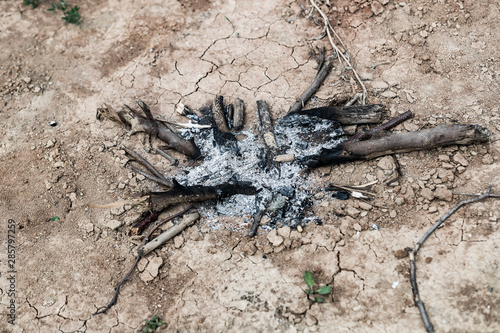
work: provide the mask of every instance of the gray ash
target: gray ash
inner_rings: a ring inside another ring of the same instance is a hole
[[[307,208],[311,206],[311,191],[312,185],[310,181],[299,176],[299,172],[304,168],[299,162],[301,157],[317,153],[322,148],[330,148],[339,144],[344,133],[339,125],[331,120],[297,115],[280,122],[274,127],[275,134],[278,145],[281,149],[281,154],[295,154],[295,161],[288,163],[276,163],[270,167],[266,167],[265,154],[266,148],[257,134],[259,128],[252,128],[252,131],[242,131],[233,133],[231,138],[220,137],[220,133],[215,127],[211,129],[184,131],[183,137],[193,136],[196,143],[201,150],[204,158],[198,166],[188,167],[174,177],[183,185],[203,185],[210,186],[237,181],[249,182],[259,190],[256,196],[236,195],[216,203],[214,210],[205,208],[203,213],[209,218],[214,218],[221,215],[230,216],[248,216],[253,215],[262,210],[272,217],[269,227],[276,225],[296,225],[313,218],[306,216]]]

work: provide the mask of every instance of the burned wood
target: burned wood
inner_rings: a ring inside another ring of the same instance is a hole
[[[237,131],[241,130],[244,124],[245,106],[243,100],[239,99],[238,97],[235,101],[234,113],[233,118],[233,129]]]
[[[370,138],[377,133],[391,129],[402,123],[407,120],[413,118],[413,114],[410,110],[402,114],[391,119],[385,123],[373,129],[365,131],[361,131],[357,133],[343,143],[345,144],[353,142],[366,140]]]
[[[233,128],[234,121],[233,119],[234,113],[234,109],[233,104],[227,104],[225,108],[225,114],[227,121],[229,130]]]
[[[263,216],[265,213],[265,208],[264,210],[260,210],[260,211],[253,215],[253,222],[248,235],[250,237],[255,237],[256,234],[261,220]]]
[[[257,100],[257,108],[260,124],[260,132],[264,140],[264,143],[266,147],[266,162],[272,164],[274,163],[274,157],[278,152],[279,149],[275,138],[270,110],[268,104],[262,100]]]
[[[366,105],[358,105],[342,107],[330,106],[310,109],[299,111],[290,112],[280,120],[284,123],[290,123],[307,121],[307,117],[315,117],[323,119],[327,119],[335,121],[343,125],[371,124],[380,123],[382,116],[383,105],[379,104],[370,104]]]
[[[223,97],[218,95],[217,95],[214,100],[210,109],[212,118],[210,121],[213,123],[213,133],[215,142],[220,148],[225,149],[229,149],[233,151],[237,156],[239,153],[239,149],[237,140],[235,135],[231,133],[228,126],[226,117],[227,113],[223,103]]]
[[[230,131],[227,123],[223,101],[223,96],[217,95],[214,99],[212,107],[212,114],[216,125],[219,130],[223,133],[229,133]]]
[[[277,212],[283,209],[287,204],[289,200],[289,197],[281,194],[282,193],[278,193],[273,196],[271,200],[266,202],[264,209],[259,209],[253,216],[253,222],[248,235],[250,237],[254,237],[256,234],[262,218],[267,213],[270,217],[275,216]]]
[[[114,295],[111,301],[101,310],[97,311],[91,315],[92,317],[99,314],[104,314],[112,307],[116,304],[121,286],[127,281],[131,274],[137,266],[138,263],[142,257],[138,254],[134,263],[131,268],[125,276],[117,285],[114,289],[115,291]],[[146,237],[145,237],[141,246],[145,245],[148,241],[153,232],[162,224],[184,214],[193,207],[191,205],[178,213],[171,216],[163,220],[156,223],[149,231]]]
[[[129,235],[133,236],[142,234],[143,232],[149,225],[157,220],[161,212],[159,211],[152,210],[150,211],[144,212],[139,219],[135,222],[133,226],[130,230]]]
[[[331,149],[322,149],[319,154],[306,156],[300,161],[309,168],[331,165],[335,165],[358,160],[369,160],[380,156],[419,150],[425,150],[450,145],[465,145],[479,143],[488,141],[490,134],[488,130],[478,125],[440,125],[430,129],[405,133],[391,134],[384,137],[361,141],[343,144]]]
[[[175,108],[177,113],[190,119],[196,122],[199,122],[200,120],[197,114],[187,106],[185,105],[181,102],[179,102],[176,106]]]
[[[311,84],[296,101],[289,110],[289,114],[300,111],[309,100],[317,91],[331,70],[333,66],[333,61],[334,57],[332,56],[328,57],[325,61],[325,48],[321,48],[323,49],[318,49],[318,56],[313,55],[316,59],[318,63],[318,70],[316,76]]]
[[[169,130],[155,119],[154,118],[148,106],[143,101],[136,101],[145,115],[141,115],[137,110],[125,105],[129,112],[121,111],[117,112],[107,104],[97,110],[97,118],[100,119],[104,117],[123,124],[135,132],[138,131],[143,131],[167,143],[169,149],[173,149],[180,152],[193,159],[197,159],[202,155],[199,149],[195,144],[193,139],[189,140],[185,140],[171,130]]]
[[[172,227],[149,242],[141,247],[138,251],[139,256],[145,256],[158,247],[164,244],[169,240],[173,238],[183,230],[191,225],[201,217],[198,212],[187,215],[182,221]]]
[[[341,190],[349,192],[354,198],[363,199],[373,199],[376,195],[375,193],[365,189],[353,187],[352,186],[333,184],[329,184],[325,189],[325,191],[339,191]]]
[[[428,237],[434,233],[436,229],[440,227],[447,219],[461,207],[468,204],[482,200],[489,197],[497,197],[497,195],[491,193],[492,183],[488,188],[486,192],[476,197],[461,201],[455,206],[431,227],[417,243],[414,248],[410,253],[410,282],[415,306],[417,307],[419,311],[426,330],[430,333],[434,332],[434,328],[427,313],[425,306],[420,297],[416,276],[416,257],[420,248],[421,248]]]
[[[164,192],[151,192],[147,194],[150,209],[157,211],[161,211],[168,207],[181,203],[194,202],[201,202],[210,200],[221,199],[237,194],[252,195],[258,193],[255,187],[246,182],[227,183],[215,186],[202,186],[198,185],[194,186],[183,186],[173,179],[174,186],[171,190]]]

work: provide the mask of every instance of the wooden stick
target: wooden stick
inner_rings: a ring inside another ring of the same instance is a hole
[[[122,285],[127,281],[129,277],[136,267],[139,261],[142,257],[138,254],[134,263],[131,268],[122,280],[118,284],[114,289],[115,291],[114,295],[111,301],[101,310],[97,311],[91,315],[92,317],[99,314],[104,314],[112,307],[116,304],[119,292]],[[147,235],[144,239],[142,245],[146,244],[149,240],[149,238],[154,231],[155,231],[158,226],[179,216],[183,214],[192,208],[192,205],[191,205],[184,209],[180,212],[173,215],[161,221],[156,223],[150,230]]]
[[[172,187],[172,183],[167,180],[161,179],[150,174],[138,168],[133,165],[129,165],[129,166],[132,170],[157,183],[163,185],[168,188],[170,188]]]
[[[343,142],[345,144],[353,142],[365,140],[371,138],[373,135],[382,131],[386,131],[393,128],[407,120],[413,117],[413,114],[410,110],[398,116],[391,119],[385,123],[373,129],[368,130],[359,132],[347,140]]]
[[[140,155],[131,149],[123,145],[123,149],[127,152],[126,153],[132,156],[136,161],[142,165],[156,177],[161,180],[165,182],[169,182],[168,181],[163,174],[162,174],[153,166],[146,160]]]
[[[173,188],[168,191],[162,192],[151,192],[147,194],[150,209],[157,211],[161,211],[168,207],[181,203],[194,202],[200,202],[217,199],[222,199],[236,194],[253,195],[257,192],[255,187],[246,182],[226,183],[214,186],[183,186],[173,179],[172,178]]]
[[[124,124],[133,131],[144,131],[150,135],[159,139],[167,143],[170,149],[174,149],[193,159],[198,159],[201,155],[201,151],[195,144],[193,139],[187,140],[182,138],[174,132],[169,130],[154,118],[148,106],[143,101],[136,101],[144,113],[145,117],[134,109],[126,105],[125,106],[128,110],[128,112],[123,111],[117,112],[110,106],[105,104],[103,107],[97,110],[97,118],[100,119],[104,117],[117,122]]]
[[[343,144],[331,149],[322,149],[319,154],[307,156],[301,159],[303,164],[310,168],[344,163],[359,160],[369,160],[380,156],[413,151],[430,149],[450,145],[465,145],[479,143],[488,141],[490,137],[490,132],[486,129],[477,125],[440,125],[433,128],[424,130],[405,133],[393,134],[379,138]]]
[[[161,212],[157,211],[147,211],[149,212],[144,212],[140,217],[134,224],[130,231],[129,230],[129,235],[133,236],[140,235],[142,234],[144,230],[148,228],[150,224],[151,224],[157,220]]]
[[[165,152],[158,148],[157,147],[156,152],[159,154],[163,157],[167,159],[171,164],[173,166],[178,166],[179,163],[177,159],[174,158]]]
[[[446,220],[462,206],[482,200],[486,198],[496,196],[496,195],[490,193],[493,184],[490,184],[486,192],[476,197],[460,201],[460,202],[455,206],[431,227],[417,243],[414,248],[410,253],[410,281],[415,305],[419,310],[423,322],[427,332],[432,333],[434,332],[434,328],[430,320],[423,302],[422,302],[419,294],[416,276],[416,257],[419,250],[430,235],[432,235],[442,224]]]
[[[278,147],[276,141],[273,129],[269,106],[264,100],[258,100],[257,103],[257,109],[261,127],[260,131],[264,140],[265,144],[269,149],[277,151]]]
[[[183,218],[183,220],[155,238],[155,239],[144,245],[138,250],[138,255],[143,257],[145,256],[158,247],[164,244],[169,240],[174,237],[187,227],[191,226],[194,222],[200,218],[200,214],[196,212],[188,215]]]
[[[311,84],[296,101],[289,110],[289,113],[296,112],[300,111],[309,100],[318,90],[325,79],[327,77],[333,66],[333,57],[331,56],[326,59],[326,62],[324,54],[326,49],[318,49],[319,53],[319,57],[317,58],[318,64],[318,70],[316,76]]]

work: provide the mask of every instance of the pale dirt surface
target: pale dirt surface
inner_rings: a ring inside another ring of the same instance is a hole
[[[181,100],[197,110],[217,94],[245,99],[249,110],[245,128],[256,131],[255,100],[265,98],[277,120],[315,77],[315,61],[308,56],[309,47],[327,45],[327,40],[313,40],[323,29],[301,12],[300,3],[310,10],[308,2],[279,1],[106,1],[78,2],[83,19],[79,27],[64,25],[57,15],[47,12],[48,1],[35,10],[20,6],[21,1],[0,2],[0,141],[1,289],[0,332],[136,332],[156,313],[169,323],[161,332],[424,332],[417,309],[413,305],[408,276],[408,258],[399,258],[403,248],[412,247],[425,231],[460,199],[449,192],[480,193],[493,181],[495,192],[500,192],[499,141],[462,148],[453,147],[399,155],[404,176],[396,188],[381,185],[394,172],[391,158],[320,169],[312,175],[318,186],[311,188],[316,213],[323,219],[322,225],[307,225],[302,232],[285,228],[248,240],[243,218],[203,219],[162,248],[149,255],[123,287],[117,305],[106,314],[91,318],[91,314],[108,302],[117,283],[133,263],[136,244],[129,238],[127,224],[112,231],[113,224],[131,222],[137,211],[87,209],[86,203],[107,203],[156,186],[123,168],[126,158],[119,145],[125,144],[141,152],[168,175],[176,171],[166,161],[146,152],[144,134],[129,135],[114,123],[95,120],[96,109],[104,101],[116,106],[140,98],[149,103],[154,113],[183,122],[174,112],[174,105]],[[496,132],[500,130],[498,99],[499,83],[499,1],[438,1],[391,2],[387,1],[330,1],[332,7],[322,6],[353,57],[354,62],[369,91],[369,101],[385,103],[390,117],[411,109],[417,117],[395,129],[405,131],[442,123],[474,123]],[[499,201],[487,200],[463,208],[429,239],[421,251],[417,262],[420,293],[438,332],[496,332],[500,331]],[[7,325],[6,235],[8,218],[17,223],[17,325]],[[377,198],[368,205],[357,200],[339,201],[320,191],[327,183],[361,184],[378,179]],[[316,96],[317,106],[352,94],[351,73],[338,64]],[[312,270],[319,285],[329,284],[334,290],[324,304],[310,304],[305,296],[304,270]],[[191,162],[177,154],[183,167]],[[54,119],[56,128],[47,124]]]

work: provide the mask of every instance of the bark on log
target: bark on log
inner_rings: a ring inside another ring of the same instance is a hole
[[[302,163],[310,168],[344,163],[357,160],[367,160],[386,155],[421,150],[425,150],[443,146],[454,145],[466,145],[485,142],[490,138],[490,133],[487,129],[477,125],[440,125],[433,128],[419,131],[404,133],[392,134],[379,138],[345,144],[341,144],[337,147],[332,149],[322,149],[319,154],[307,156],[301,159]]]
[[[314,108],[290,113],[282,118],[283,122],[288,122],[300,119],[302,117],[315,117],[332,120],[344,125],[373,124],[381,122],[383,105],[379,104],[369,104],[367,105],[359,105],[344,107],[334,107],[334,106]]]

